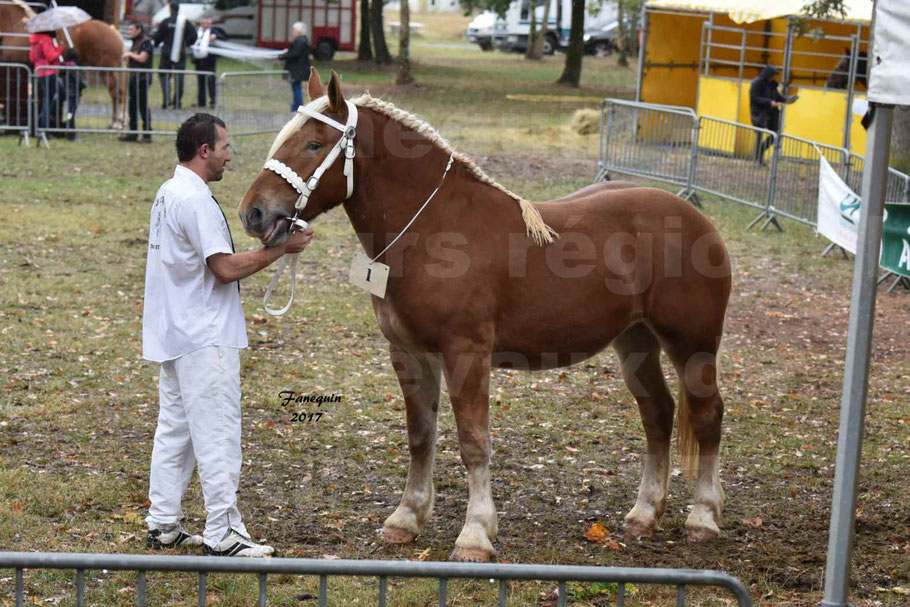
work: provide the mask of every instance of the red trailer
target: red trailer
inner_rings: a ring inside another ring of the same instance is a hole
[[[287,48],[293,38],[291,30],[292,24],[300,20],[308,26],[309,32],[308,36],[316,58],[321,60],[330,59],[337,50],[352,51],[356,49],[356,0],[258,0],[256,41],[258,46],[280,49]]]

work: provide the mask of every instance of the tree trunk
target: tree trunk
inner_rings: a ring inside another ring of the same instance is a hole
[[[529,0],[529,31],[525,54],[526,59],[534,59],[534,50],[536,46],[537,32],[536,9],[535,5],[537,0]]]
[[[409,21],[410,13],[408,0],[401,0],[400,5],[399,53],[398,60],[398,74],[396,84],[402,85],[414,82],[411,72],[411,67],[409,55],[409,40],[410,36],[409,25]]]
[[[582,68],[585,7],[585,0],[572,0],[571,28],[564,70],[557,83],[575,87],[579,87]]]
[[[625,24],[624,0],[617,0],[617,14],[618,24],[617,47],[619,53],[618,64],[624,67],[628,67],[628,55],[627,34]]]
[[[894,114],[894,119],[892,127],[891,153],[892,155],[891,165],[905,173],[910,172],[910,108],[902,106],[896,106]]]
[[[373,54],[371,40],[370,0],[360,0],[360,40],[358,48],[358,61],[373,61]]]
[[[533,53],[533,58],[538,60],[542,59],[543,53],[543,46],[547,38],[550,7],[552,2],[548,0],[544,8],[542,19],[543,21],[540,32],[536,38]]]
[[[374,46],[374,60],[380,64],[389,64],[393,62],[387,46],[384,33],[383,4],[383,0],[372,0],[371,7],[371,27]]]

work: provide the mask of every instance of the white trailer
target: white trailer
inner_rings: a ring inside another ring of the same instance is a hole
[[[496,21],[492,37],[493,45],[506,52],[522,52],[526,49],[530,31],[530,0],[514,0],[509,6],[504,17]],[[543,49],[545,54],[552,54],[558,49],[563,49],[568,46],[569,34],[571,26],[571,8],[572,0],[551,0],[547,31]],[[585,20],[584,31],[597,31],[617,19],[617,7],[610,1],[586,0]],[[546,0],[534,0],[537,25],[539,29],[542,22]]]

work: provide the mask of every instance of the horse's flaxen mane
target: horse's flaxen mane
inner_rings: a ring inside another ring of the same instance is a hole
[[[418,133],[447,154],[452,154],[455,160],[463,164],[470,174],[480,181],[501,191],[519,203],[522,215],[529,236],[539,245],[552,242],[558,234],[544,222],[538,211],[531,202],[503,187],[483,172],[470,158],[458,152],[430,125],[413,114],[399,108],[390,102],[383,101],[366,94],[352,100],[355,106],[373,110]],[[288,139],[301,128],[308,118],[305,114],[298,113],[282,128],[271,147],[267,159],[271,159]],[[315,112],[323,112],[328,106],[328,97],[322,97],[308,103],[307,108]]]
[[[33,9],[27,4],[21,0],[13,0],[13,2],[22,8],[26,15],[29,20],[37,16]]]

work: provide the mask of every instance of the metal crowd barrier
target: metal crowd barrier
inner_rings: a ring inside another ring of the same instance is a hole
[[[610,170],[682,186],[680,194],[690,195],[694,193],[695,156],[692,151],[698,144],[698,118],[692,109],[682,107],[648,104],[607,98],[602,104],[600,130],[598,181],[605,178]]]
[[[777,144],[777,134],[771,131],[715,118],[701,117],[700,124],[694,185],[696,189],[729,199],[736,202],[759,208],[766,208],[772,193],[770,178],[773,166],[773,152]]]
[[[774,191],[771,203],[766,211],[770,217],[781,216],[814,226],[817,220],[818,206],[819,174],[820,153],[824,156],[838,174],[844,175],[847,163],[847,154],[844,149],[817,143],[781,133],[775,153],[776,158]]]
[[[216,109],[220,117],[225,120],[232,136],[265,133],[274,133],[280,130],[290,118],[291,92],[286,71],[245,71],[241,72],[223,72],[219,78],[219,101]]]
[[[910,202],[910,177],[890,166],[888,172],[888,181],[886,187],[886,203],[903,203]],[[861,189],[864,166],[864,157],[849,151],[847,166],[844,177],[845,181],[853,191],[858,193]]]
[[[319,576],[318,606],[323,607],[329,602],[327,580],[328,576],[378,577],[378,605],[386,607],[389,577],[438,578],[438,606],[443,607],[447,604],[447,584],[449,579],[473,579],[498,580],[498,606],[505,607],[507,600],[507,582],[514,580],[554,581],[558,583],[557,606],[564,607],[567,595],[566,581],[617,583],[617,605],[623,607],[627,584],[655,584],[676,586],[677,607],[685,606],[687,586],[708,586],[725,588],[733,594],[739,607],[751,607],[751,595],[739,580],[727,574],[718,571],[650,568],[625,568],[582,566],[550,565],[363,560],[321,560],[290,558],[256,559],[233,557],[205,557],[199,556],[0,552],[0,568],[15,568],[15,605],[22,605],[25,597],[24,569],[67,569],[76,571],[76,606],[82,607],[85,599],[85,570],[124,570],[137,571],[137,605],[145,607],[147,599],[147,571],[182,571],[198,573],[197,597],[199,607],[206,607],[207,573],[235,573],[258,574],[258,607],[265,607],[267,600],[267,576],[271,574]]]
[[[183,121],[197,111],[205,111],[197,106],[198,76],[217,79],[215,72],[200,72],[192,70],[170,70],[127,68],[108,68],[55,65],[56,90],[49,85],[51,97],[47,121],[42,121],[44,87],[37,73],[33,74],[34,115],[36,134],[56,133],[74,136],[78,133],[108,133],[142,135],[173,135]],[[162,85],[165,75],[168,80],[170,97],[177,93],[177,83],[182,80],[182,94],[179,100],[180,107],[164,107]],[[122,98],[115,116],[109,90],[112,80]],[[148,129],[144,128],[140,99],[144,91],[150,120]],[[137,117],[136,129],[129,129],[130,110],[135,110]]]
[[[606,98],[602,105],[597,182],[608,177],[611,171],[682,186],[684,192],[702,191],[763,210],[748,226],[752,227],[763,220],[762,229],[772,224],[781,229],[777,217],[783,217],[816,226],[820,155],[824,156],[855,193],[860,191],[865,158],[847,150],[747,125],[705,116],[697,117],[690,108],[660,105]],[[910,202],[910,176],[889,167],[886,199],[890,202]]]
[[[29,134],[32,129],[32,116],[29,87],[31,82],[32,72],[28,65],[15,63],[0,63],[0,131],[9,131],[18,132],[28,147],[29,143]]]

